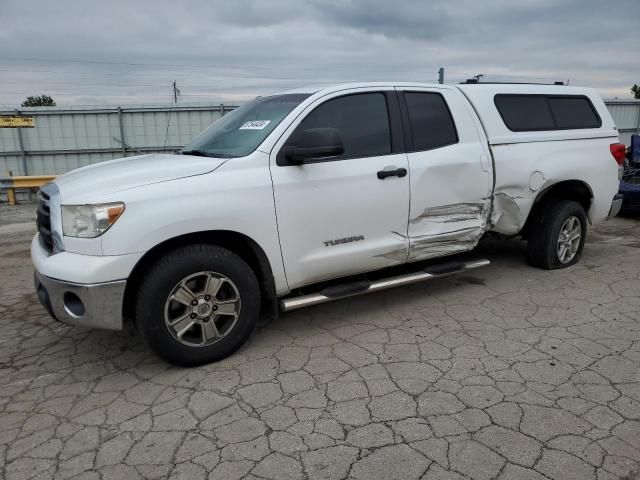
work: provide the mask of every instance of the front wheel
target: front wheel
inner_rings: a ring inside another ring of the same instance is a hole
[[[229,250],[217,246],[204,244],[187,246],[170,252],[149,270],[142,281],[138,292],[136,306],[136,321],[144,339],[154,352],[164,359],[177,365],[190,366],[200,365],[221,359],[235,352],[249,337],[258,319],[260,300],[260,289],[254,273],[244,260]]]
[[[565,268],[574,264],[579,260],[585,243],[587,228],[587,218],[583,206],[574,201],[561,200],[554,202],[549,202],[540,207],[530,226],[527,253],[529,263],[536,267],[546,269]]]

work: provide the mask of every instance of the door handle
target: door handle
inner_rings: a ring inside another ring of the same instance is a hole
[[[407,175],[407,169],[405,168],[398,168],[394,170],[382,170],[377,172],[377,178],[381,180],[383,180],[388,177],[395,176],[399,177],[403,177]]]
[[[490,170],[489,161],[488,157],[484,154],[482,154],[480,158],[481,168],[484,172],[489,172]]]

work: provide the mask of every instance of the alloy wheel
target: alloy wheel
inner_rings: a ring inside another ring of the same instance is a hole
[[[203,271],[188,276],[177,283],[170,293],[165,303],[164,313],[165,323],[172,336],[182,344],[192,347],[200,347],[209,346],[219,341],[229,334],[237,322],[241,307],[241,299],[237,286],[227,277],[217,272]]]
[[[557,243],[557,251],[558,259],[562,265],[570,262],[574,259],[578,252],[582,235],[582,226],[580,220],[575,216],[570,216],[563,224],[560,231]]]

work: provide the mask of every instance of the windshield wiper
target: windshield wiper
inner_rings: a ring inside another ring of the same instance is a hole
[[[213,156],[209,154],[203,150],[200,150],[197,149],[193,150],[184,150],[180,153],[184,155],[201,156],[205,157],[209,157]]]
[[[236,156],[223,153],[207,152],[203,150],[199,149],[192,150],[185,150],[181,151],[181,154],[186,155],[201,156],[205,157],[222,158],[236,158]]]

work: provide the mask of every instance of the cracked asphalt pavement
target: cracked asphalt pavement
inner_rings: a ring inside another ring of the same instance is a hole
[[[491,266],[461,275],[314,307],[287,314],[254,334],[246,346],[225,361],[194,369],[174,368],[157,359],[137,338],[126,333],[88,330],[59,324],[49,318],[34,296],[28,248],[33,232],[33,205],[0,208],[0,479],[134,479],[138,478],[225,479],[463,479],[637,479],[640,461],[640,218],[618,218],[591,230],[581,263],[567,270],[541,271],[526,266],[522,241],[487,241],[477,252],[493,261]]]

